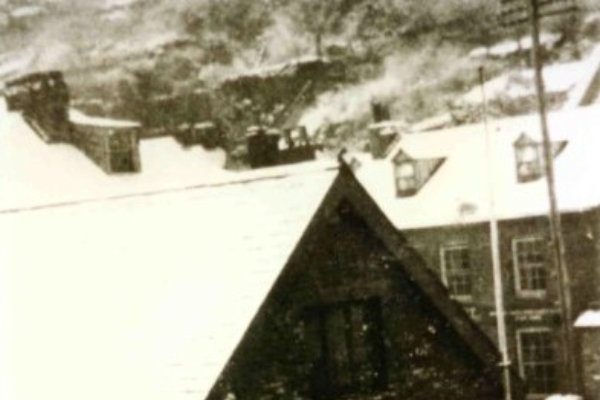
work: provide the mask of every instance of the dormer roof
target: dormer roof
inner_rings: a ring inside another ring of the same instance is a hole
[[[514,145],[525,131],[528,138],[541,144],[540,122],[537,114],[523,116],[488,121],[488,129],[491,139],[489,156],[486,150],[486,127],[481,123],[427,132],[406,134],[386,159],[365,162],[357,172],[359,178],[398,229],[412,229],[428,227],[467,224],[488,221],[490,217],[489,183],[491,178],[494,189],[495,216],[500,219],[508,219],[547,215],[548,204],[546,179],[541,177],[526,184],[519,183],[515,166]],[[566,111],[551,112],[548,116],[551,140],[554,144],[555,160],[554,166],[559,210],[563,212],[578,212],[600,207],[600,188],[596,183],[595,171],[600,170],[600,158],[597,153],[600,148],[600,104]],[[444,158],[445,162],[413,196],[398,198],[395,189],[392,162],[400,149],[414,159]],[[493,173],[488,177],[488,166],[490,162]]]
[[[543,145],[543,141],[539,141],[533,140],[530,136],[523,132],[514,143],[515,163],[517,178],[518,182],[525,183],[537,180],[546,175],[544,150]],[[559,155],[568,143],[565,139],[560,141],[554,141],[550,143],[552,157],[555,158]]]
[[[444,158],[416,158],[412,157],[407,153],[400,149],[392,159],[392,166],[394,169],[394,177],[396,185],[397,197],[405,197],[415,195],[429,180],[441,165],[444,161]],[[411,187],[407,189],[402,189],[402,180],[405,183],[412,183]],[[406,175],[406,166],[409,166],[408,172],[411,172],[412,177]]]

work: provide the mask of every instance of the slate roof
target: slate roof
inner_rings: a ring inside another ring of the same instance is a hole
[[[539,117],[534,115],[490,121],[491,153],[487,155],[485,129],[483,123],[435,131],[401,135],[398,145],[385,160],[365,162],[356,174],[372,196],[398,229],[407,229],[464,224],[488,221],[490,216],[490,180],[487,173],[487,160],[492,159],[493,171],[491,181],[493,186],[496,216],[501,219],[510,219],[546,215],[548,208],[547,186],[544,178],[528,183],[517,182],[516,165],[513,144],[523,132],[536,141],[541,141]],[[558,203],[561,212],[574,212],[587,210],[600,205],[600,186],[596,182],[596,173],[600,168],[599,148],[600,106],[596,105],[548,114],[552,141],[567,140],[567,145],[555,160],[555,169]],[[412,197],[396,198],[392,164],[392,159],[401,150],[414,158],[444,158],[445,162],[418,193]]]
[[[222,155],[201,150],[185,151],[170,138],[141,141],[142,174],[116,177],[104,175],[78,150],[69,145],[43,143],[18,114],[0,108],[0,332],[0,398],[10,400],[63,399],[202,399],[211,387],[322,200],[338,171],[335,163],[312,162],[233,174],[220,169]]]
[[[87,200],[76,204],[50,205],[33,210],[0,212],[0,327],[0,376],[13,385],[1,398],[11,400],[64,399],[203,399],[211,387],[322,200],[336,173],[332,168],[286,175],[249,178],[150,195],[136,194],[121,198]]]

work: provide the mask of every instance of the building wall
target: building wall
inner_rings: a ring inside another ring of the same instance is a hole
[[[499,370],[481,360],[457,333],[430,300],[350,208],[343,207],[301,250],[301,257],[288,265],[225,370],[209,398],[289,398],[434,399],[500,399],[502,395]],[[498,356],[494,351],[486,357],[492,359]]]
[[[580,331],[580,337],[582,345],[583,372],[583,376],[585,391],[585,395],[588,400],[600,400],[600,329],[597,328],[593,329],[584,329]]]
[[[521,335],[531,332],[550,332],[555,362],[555,388],[557,392],[566,387],[564,368],[564,354],[562,350],[560,333],[562,324],[558,288],[558,274],[553,269],[551,249],[549,243],[548,218],[524,218],[499,222],[501,265],[505,304],[507,312],[506,320],[510,358],[523,373],[525,368],[522,362],[523,345],[519,343]],[[456,298],[486,333],[497,343],[493,279],[488,223],[417,230],[405,232],[411,244],[420,251],[428,266],[444,280],[444,263],[442,259],[442,247],[447,246],[467,246],[470,256],[470,277],[472,284],[472,298],[460,297]],[[584,310],[596,297],[598,254],[600,247],[600,228],[596,211],[579,214],[567,214],[562,217],[567,261],[572,281],[572,293],[574,317]],[[525,296],[518,291],[515,261],[514,239],[539,236],[546,241],[544,265],[547,271],[547,292],[541,296]]]
[[[73,125],[72,143],[81,150],[98,166],[107,173],[134,172],[139,171],[140,167],[138,140],[138,135],[136,130],[120,130],[110,133],[111,129],[100,127],[80,125]]]

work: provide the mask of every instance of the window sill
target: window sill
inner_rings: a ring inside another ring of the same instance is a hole
[[[473,297],[469,295],[450,295],[450,297],[451,299],[460,303],[472,303],[473,301]]]
[[[520,299],[532,299],[543,300],[547,298],[547,292],[545,291],[517,291],[517,298]]]

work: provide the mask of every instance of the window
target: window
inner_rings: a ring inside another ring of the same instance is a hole
[[[444,158],[423,158],[415,159],[403,151],[401,149],[393,158],[392,162],[396,189],[396,195],[399,197],[407,197],[415,195],[432,177],[445,160]]]
[[[514,144],[517,170],[517,181],[523,183],[537,180],[545,174],[544,168],[545,164],[544,159],[544,155],[542,143],[535,141],[523,132]],[[567,145],[567,141],[550,142],[550,150],[553,158],[559,155]]]
[[[524,133],[523,132],[514,144],[517,170],[517,177],[518,181],[523,183],[533,181],[538,179],[543,175],[542,166],[542,151],[540,144],[536,142]]]
[[[370,393],[382,388],[385,384],[386,380],[384,364],[384,352],[382,335],[381,306],[379,299],[374,298],[368,300],[335,304],[321,307],[310,313],[319,333],[320,343],[320,354],[315,373],[315,397],[323,397],[348,393]]]
[[[451,297],[461,300],[467,300],[471,299],[472,293],[472,274],[470,250],[467,245],[454,245],[441,248],[441,262],[442,280],[448,288]]]
[[[513,261],[515,268],[516,289],[518,295],[538,297],[545,295],[547,287],[547,269],[545,253],[546,243],[544,239],[539,237],[528,237],[526,238],[517,238],[513,240],[512,248],[513,254]]]
[[[398,162],[395,166],[395,170],[396,184],[397,192],[399,196],[408,196],[416,193],[417,189],[417,185],[416,166],[415,161],[411,160],[403,160],[405,161]]]
[[[524,182],[535,180],[542,176],[542,165],[539,145],[536,143],[530,143],[517,149],[517,170],[519,181]]]
[[[553,338],[550,329],[544,328],[529,328],[517,331],[517,340],[520,372],[526,381],[531,394],[546,394],[553,393],[556,388],[556,365]]]

